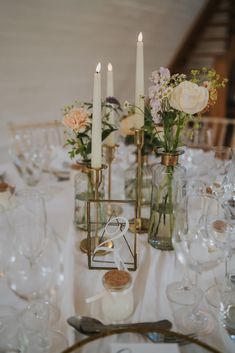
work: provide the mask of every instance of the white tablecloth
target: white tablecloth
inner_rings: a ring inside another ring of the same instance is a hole
[[[87,264],[87,255],[83,254],[79,249],[80,240],[85,236],[78,230],[74,228],[73,223],[74,192],[71,181],[63,181],[56,184],[57,190],[52,197],[46,200],[49,222],[59,234],[63,251],[64,261],[64,280],[58,294],[58,302],[61,312],[60,328],[68,335],[71,344],[73,339],[73,332],[66,323],[66,318],[72,315],[76,312],[80,315],[95,315],[100,318],[99,314],[100,302],[98,301],[92,304],[86,304],[85,299],[98,293],[100,289],[100,282],[103,271],[98,270],[89,270]],[[147,242],[147,234],[142,235],[138,235],[138,270],[132,273],[134,284],[135,310],[128,322],[154,321],[162,319],[168,319],[173,321],[172,313],[165,294],[166,286],[172,282],[182,278],[182,266],[176,261],[174,252],[165,252],[159,251],[151,247]],[[231,341],[218,321],[218,317],[215,315],[215,329],[211,335],[202,339],[224,353],[234,353],[235,349],[235,343]],[[8,288],[4,279],[0,279],[0,304],[12,304],[19,307],[25,304],[12,294]],[[24,183],[19,177],[14,167],[10,165],[2,165],[0,171],[5,170],[10,182],[16,185],[17,189],[25,187]],[[102,340],[93,344],[92,352],[109,352],[108,347],[103,347]],[[213,280],[213,276],[209,275],[203,275],[201,282],[204,287],[209,287]],[[200,352],[199,348],[193,350],[191,345],[184,348],[186,352]],[[122,335],[117,340],[130,339],[128,335]],[[201,306],[210,309],[204,301]],[[109,338],[110,343],[114,338]]]

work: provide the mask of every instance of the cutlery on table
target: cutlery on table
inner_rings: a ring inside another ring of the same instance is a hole
[[[139,332],[145,337],[148,338],[151,342],[156,343],[162,343],[160,342],[169,343],[175,343],[181,345],[179,346],[185,345],[191,342],[185,338],[177,336],[177,335],[153,332],[151,330],[154,328],[162,328],[169,331],[172,327],[172,323],[168,320],[162,320],[154,322],[131,323],[123,324],[107,324],[109,325],[104,324],[100,321],[94,318],[85,316],[73,316],[67,319],[68,324],[79,332],[85,335],[90,336],[99,333],[108,331],[113,329],[126,328],[133,328],[142,327],[144,324],[147,328],[149,325],[149,332],[143,333]],[[197,337],[193,334],[188,337],[195,338]]]
[[[152,342],[155,343],[163,342],[166,343],[175,343],[180,345],[181,346],[188,344],[192,343],[191,342],[185,338],[178,336],[171,334],[173,335],[167,335],[155,332],[146,332],[148,333],[143,333],[144,336]],[[191,335],[187,335],[191,338],[196,338],[198,337],[194,334],[189,334]]]
[[[90,335],[102,332],[105,332],[113,329],[126,328],[133,328],[142,327],[144,324],[146,328],[147,327],[149,326],[150,331],[154,328],[159,328],[157,327],[163,328],[167,330],[171,330],[172,324],[169,320],[162,320],[155,322],[130,323],[124,324],[110,324],[106,325],[94,318],[85,316],[73,316],[69,318],[68,317],[67,321],[71,326],[81,333],[89,336]]]

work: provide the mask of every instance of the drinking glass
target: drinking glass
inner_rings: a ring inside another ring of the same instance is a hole
[[[198,301],[199,297],[202,297],[202,293],[198,290],[196,288],[193,284],[189,277],[188,271],[185,265],[183,263],[183,280],[175,282],[169,284],[166,289],[166,294],[169,302],[176,304],[183,305],[189,305],[193,306]],[[176,237],[178,236],[180,237],[187,233],[188,229],[187,209],[186,211],[187,203],[186,205],[187,198],[184,197],[185,203],[181,202],[180,204],[176,206],[175,211],[175,223],[173,239],[173,244]],[[176,258],[180,254],[176,252]]]
[[[197,274],[199,274],[212,269],[221,263],[224,259],[224,249],[217,246],[217,243],[213,237],[206,230],[206,221],[208,214],[208,210],[213,208],[212,207],[208,208],[211,202],[215,203],[215,210],[217,207],[217,202],[215,199],[200,195],[195,195],[191,201],[193,207],[187,207],[187,216],[190,216],[191,222],[188,222],[188,228],[183,232],[175,234],[173,238],[174,247],[179,261]],[[194,333],[201,335],[209,334],[213,328],[213,319],[209,313],[198,309],[199,303],[192,309],[183,307],[174,313],[176,324],[180,330],[187,334]]]
[[[213,147],[214,156],[213,154],[213,167],[211,171],[211,175],[209,175],[210,181],[210,186],[212,193],[216,198],[220,198],[224,196],[225,193],[229,190],[230,186],[230,180],[228,171],[229,171],[231,159],[232,157],[232,151],[230,147],[224,146]]]
[[[11,226],[13,244],[18,253],[23,256],[32,264],[41,254],[45,245],[46,237],[46,227],[47,219],[45,205],[44,201],[39,192],[33,190],[29,190],[22,190],[17,193],[12,200],[12,207],[7,212],[8,219]]]
[[[207,232],[209,232],[216,242],[218,247],[222,247],[225,252],[225,259],[224,264],[221,268],[217,269],[214,273],[215,284],[208,288],[206,292],[206,298],[209,304],[216,308],[219,308],[221,301],[221,292],[225,282],[229,280],[230,273],[229,269],[229,265],[231,261],[231,257],[235,250],[235,228],[234,207],[233,203],[231,199],[230,199],[223,202],[220,206],[216,213],[210,215],[207,219]]]
[[[56,353],[60,352],[68,346],[68,342],[65,336],[59,331],[54,329],[51,320],[50,311],[51,313],[51,304],[45,301],[36,301],[26,309],[25,309],[21,315],[21,322],[24,332],[24,333],[28,340],[28,348],[29,352],[40,353]]]
[[[174,228],[174,232],[175,236],[180,235],[187,233],[189,227],[195,231],[198,224],[201,218],[201,209],[197,210],[197,205],[195,208],[195,200],[199,197],[196,195],[203,195],[205,191],[206,187],[205,183],[199,179],[190,179],[187,183],[187,197],[184,197],[180,203],[176,205],[175,210],[175,218],[176,220]],[[174,282],[168,285],[166,289],[166,294],[169,301],[176,304],[183,305],[194,305],[202,295],[201,290],[194,285],[190,279],[187,267],[183,266],[184,275],[181,281]],[[190,213],[187,212],[187,208],[195,211]]]
[[[43,153],[41,147],[37,144],[35,139],[30,130],[27,130],[16,134],[12,140],[11,145],[9,152],[16,167],[23,178],[27,185],[34,186],[38,184],[41,178],[44,159]]]
[[[14,307],[8,306],[0,306],[0,352],[20,352],[24,353],[28,352],[27,348],[28,346],[28,342],[26,337],[23,332],[19,319],[18,311]]]
[[[25,256],[16,251],[12,253],[9,263],[6,270],[6,275],[9,287],[16,295],[25,300],[30,301],[40,298],[50,297],[50,294],[54,292],[59,285],[61,280],[61,276],[63,272],[61,250],[58,237],[51,227],[47,225],[45,228],[46,233],[45,238],[45,244],[39,256],[32,261],[31,261]]]
[[[230,257],[228,263],[227,270],[228,274],[226,278],[226,281],[224,281],[223,286],[221,293],[220,312],[220,319],[223,326],[229,335],[230,338],[235,341],[235,248],[230,255]]]

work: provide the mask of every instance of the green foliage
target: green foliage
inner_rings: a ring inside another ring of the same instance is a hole
[[[67,131],[69,135],[67,140],[66,145],[71,147],[70,151],[68,152],[70,157],[73,158],[79,155],[83,160],[87,160],[91,152],[92,120],[92,112],[93,104],[89,102],[82,102],[76,101],[75,103],[64,107],[63,112],[64,116],[68,114],[73,110],[81,108],[85,108],[89,115],[90,123],[86,127],[85,131],[81,132],[77,132],[73,130]],[[110,114],[114,111],[119,117],[119,114],[122,110],[119,102],[113,97],[109,97],[101,104],[102,112],[102,141],[108,137],[113,131],[117,130],[116,127],[109,122]]]

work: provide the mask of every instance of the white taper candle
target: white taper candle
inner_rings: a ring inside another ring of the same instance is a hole
[[[107,97],[113,97],[114,95],[114,90],[113,75],[113,71],[112,64],[110,63],[108,64],[107,73]],[[115,132],[113,132],[105,139],[105,143],[106,145],[111,147],[115,145]],[[109,116],[109,120],[110,124],[115,125],[115,118],[114,111],[111,111]],[[107,111],[109,111],[109,108],[107,108]]]
[[[136,116],[135,127],[139,129],[140,128],[144,125],[144,112],[143,114],[144,108],[144,64],[143,43],[143,39],[142,32],[140,32],[138,36],[137,48],[136,57],[136,77],[135,98],[135,107],[136,105],[135,112]]]
[[[102,122],[101,105],[101,73],[100,75],[101,64],[99,63],[96,68],[96,71],[94,75],[93,99],[93,109],[92,126],[92,130],[91,153],[91,167],[94,168],[100,168],[102,164],[102,149],[101,147],[102,139],[101,135],[102,131],[101,126]]]

